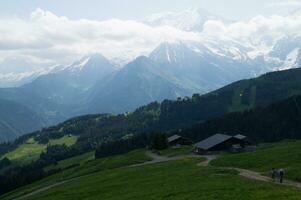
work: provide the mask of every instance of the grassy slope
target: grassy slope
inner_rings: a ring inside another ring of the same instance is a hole
[[[47,144],[39,144],[33,138],[29,138],[26,143],[21,145],[16,149],[8,153],[3,155],[2,158],[5,157],[9,158],[10,160],[23,163],[27,163],[37,159],[42,151],[43,151],[47,148]],[[74,136],[68,137],[69,136],[65,136],[59,139],[49,141],[49,144],[55,145],[56,144],[65,144],[69,146],[75,143],[78,137]]]
[[[60,169],[58,168],[63,169],[69,168],[73,166],[80,166],[86,164],[86,163],[91,161],[95,159],[95,152],[93,151],[81,155],[69,158],[58,162],[57,165],[52,165],[45,168],[45,170]]]
[[[226,170],[220,169],[214,166],[210,167],[200,167],[196,165],[200,159],[186,159],[179,161],[173,161],[145,166],[128,168],[124,166],[143,162],[150,159],[145,155],[143,150],[137,150],[124,155],[95,160],[89,160],[93,158],[93,152],[62,161],[57,165],[64,167],[79,163],[79,166],[66,170],[62,173],[57,174],[25,187],[0,197],[0,199],[6,200],[62,180],[76,177],[80,178],[31,197],[27,199],[38,200],[58,199],[58,200],[85,199],[123,200],[132,199],[140,199],[151,200],[166,199],[181,200],[183,199],[226,200],[230,199],[235,200],[254,200],[269,200],[300,199],[301,191],[290,187],[283,186],[257,181],[249,180],[240,176],[233,170]],[[239,154],[225,155],[214,161],[213,165],[247,168],[265,172],[276,165],[280,167],[289,166],[286,168],[296,170],[301,167],[298,163],[301,163],[301,141],[289,141],[280,143],[260,145],[256,152]],[[171,149],[160,152],[164,155],[173,156],[186,154],[189,148],[185,147],[178,149]],[[296,171],[293,170],[288,173],[289,176],[297,176]]]
[[[77,163],[81,164],[79,166],[69,169],[65,170],[61,173],[56,174],[41,180],[30,185],[25,186],[7,194],[0,196],[0,199],[12,199],[22,194],[30,192],[34,190],[60,181],[65,180],[76,177],[88,175],[95,172],[100,171],[122,167],[143,162],[150,160],[150,158],[146,156],[143,150],[136,150],[124,155],[114,156],[106,158],[84,162],[93,156],[93,152],[81,155],[59,162],[58,166],[59,165],[64,166],[69,166]]]
[[[192,146],[183,146],[179,148],[171,148],[164,150],[160,151],[160,155],[161,155],[169,157],[178,156],[189,154],[192,152],[193,148]]]
[[[280,143],[268,144],[258,145],[257,151],[253,152],[237,154],[230,154],[222,156],[216,160],[212,162],[213,165],[218,166],[231,166],[242,168],[255,170],[267,174],[273,168],[283,168],[287,171],[285,177],[296,180],[301,181],[301,141],[285,141]]]
[[[111,200],[129,200],[136,199],[153,200],[164,199],[181,200],[185,199],[224,200],[232,199],[233,200],[249,200],[253,199],[260,200],[268,200],[272,199],[277,200],[296,199],[300,199],[301,191],[292,188],[279,186],[266,183],[248,180],[239,176],[234,171],[215,169],[217,168],[201,168],[196,165],[198,161],[190,159],[168,162],[164,163],[132,168],[123,168],[101,171],[96,173],[92,176],[84,177],[78,180],[67,183],[62,186],[54,188],[28,199],[37,200],[50,200],[54,199],[61,200],[73,200],[75,196],[78,199],[87,199],[92,200],[96,199]]]

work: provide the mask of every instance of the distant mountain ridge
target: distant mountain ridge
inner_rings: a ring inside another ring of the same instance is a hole
[[[68,66],[57,68],[51,72],[38,77],[33,81],[17,88],[6,88],[0,89],[0,99],[10,101],[24,106],[41,117],[45,123],[37,127],[52,125],[65,120],[71,117],[94,113],[117,113],[130,112],[139,107],[154,101],[162,101],[166,99],[174,100],[179,97],[190,96],[195,93],[204,94],[241,79],[252,78],[269,71],[289,69],[299,67],[300,61],[300,51],[299,47],[300,37],[284,38],[278,42],[269,54],[252,58],[248,55],[252,48],[243,46],[233,41],[214,41],[208,40],[202,43],[198,42],[184,42],[162,43],[147,57],[139,57],[122,68],[118,68],[102,55],[94,54],[86,57]],[[33,131],[37,128],[33,126],[20,131],[20,135],[29,130]],[[247,90],[253,91],[253,88]]]
[[[217,90],[204,95],[195,94],[190,98],[180,98],[174,101],[170,100],[165,100],[161,103],[155,102],[139,108],[133,112],[116,115],[111,114],[103,115],[91,115],[73,118],[65,122],[33,134],[39,137],[57,137],[57,134],[64,135],[71,133],[80,136],[79,140],[81,144],[90,145],[95,145],[96,143],[110,140],[119,139],[127,135],[134,135],[156,131],[168,131],[186,128],[196,123],[204,122],[235,112],[246,111],[258,107],[266,107],[272,104],[289,98],[296,95],[301,95],[301,68],[269,73],[258,78],[239,81]],[[31,134],[23,137],[24,138],[32,136]]]

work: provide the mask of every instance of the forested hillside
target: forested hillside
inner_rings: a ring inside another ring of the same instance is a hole
[[[195,125],[188,129],[182,130],[180,134],[188,136],[196,141],[217,133],[240,134],[247,135],[251,141],[258,142],[273,142],[285,139],[301,139],[301,96],[294,96],[290,98],[270,105],[266,107],[259,107],[241,112],[231,113],[221,117],[201,123]]]
[[[301,69],[290,70],[270,73],[255,79],[245,80],[237,82],[213,92],[203,95],[196,94],[189,98],[179,98],[177,101],[165,100],[161,103],[155,102],[137,109],[134,112],[115,115],[108,114],[104,115],[90,115],[71,119],[56,126],[44,129],[33,134],[38,140],[43,141],[60,137],[71,134],[80,136],[78,142],[90,146],[97,145],[102,142],[120,138],[126,135],[133,135],[155,131],[163,131],[188,127],[195,123],[201,122],[218,117],[231,112],[246,110],[258,106],[266,106],[271,103],[279,101],[301,93]],[[25,141],[29,136],[24,136],[17,141]]]

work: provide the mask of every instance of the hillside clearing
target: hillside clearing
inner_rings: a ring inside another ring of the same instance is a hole
[[[73,136],[69,137],[70,136],[64,136],[63,138],[50,140],[49,143],[47,144],[40,144],[32,138],[30,138],[23,144],[19,145],[16,149],[1,156],[2,158],[6,157],[13,161],[18,162],[23,164],[28,163],[37,159],[38,159],[40,154],[45,150],[46,150],[47,146],[49,144],[52,145],[66,144],[68,146],[74,145],[77,139],[77,136]]]

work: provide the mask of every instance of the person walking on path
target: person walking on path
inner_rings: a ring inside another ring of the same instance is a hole
[[[275,168],[272,168],[271,172],[269,173],[271,173],[271,177],[275,183],[275,181],[277,172]]]
[[[279,169],[278,173],[279,171],[279,182],[282,183],[283,183],[284,171],[284,169]]]

